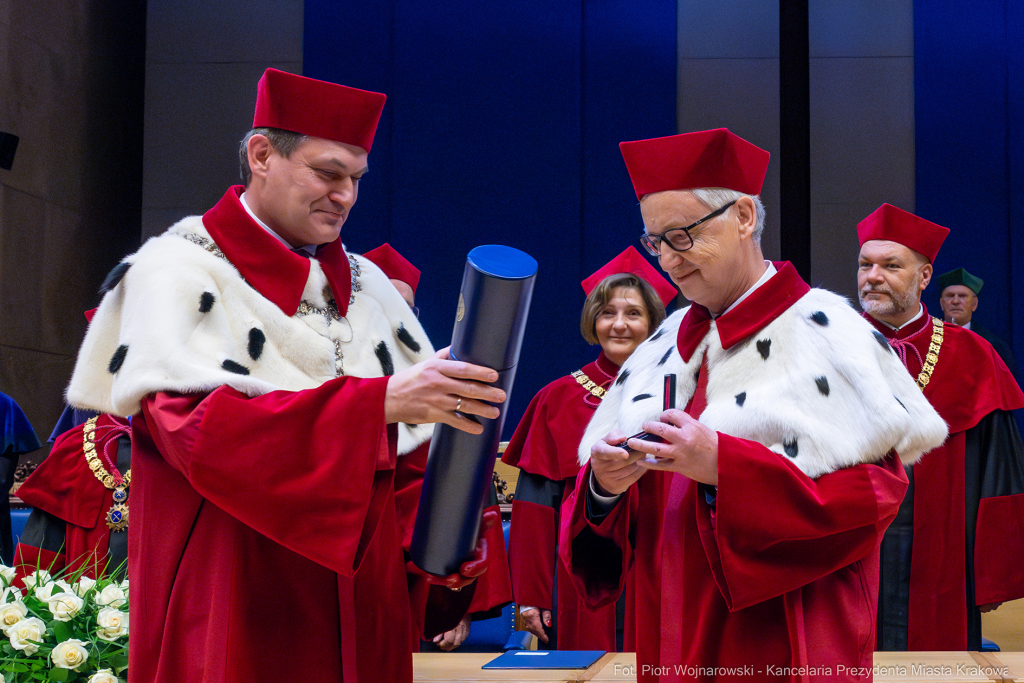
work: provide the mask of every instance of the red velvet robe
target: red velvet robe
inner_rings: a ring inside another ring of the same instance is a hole
[[[397,429],[384,423],[384,398],[388,378],[341,377],[302,392],[277,391],[251,398],[225,385],[206,395],[152,394],[143,400],[141,413],[133,419],[131,518],[129,542],[132,680],[150,683],[264,681],[411,681],[412,667],[409,625],[415,615],[428,637],[453,627],[465,612],[475,589],[453,593],[407,577],[403,545],[405,530],[396,503],[396,479],[410,486],[418,477],[403,471],[415,464],[396,457]],[[251,220],[238,202],[238,188],[233,188],[204,218],[205,227],[248,282],[289,316],[296,312],[309,268],[307,259],[292,254]],[[343,316],[347,308],[350,281],[347,259],[338,240],[317,252]]]
[[[502,461],[543,479],[546,488],[561,487],[561,494],[557,500],[532,500],[521,477],[513,503],[509,548],[513,593],[518,604],[552,610],[555,576],[557,571],[557,648],[564,650],[616,650],[616,604],[591,610],[578,594],[558,553],[558,530],[561,504],[571,495],[579,467],[577,452],[582,435],[600,401],[570,376],[564,376],[545,386],[532,400],[503,454]],[[608,388],[619,368],[602,354],[581,370],[600,387]],[[623,649],[630,651],[635,649],[632,607],[632,580],[628,578]]]
[[[1024,395],[992,346],[968,330],[947,323],[938,358],[924,395],[949,426],[949,437],[943,445],[925,454],[914,467],[913,530],[908,621],[908,650],[963,650],[980,643],[968,643],[968,619],[978,619],[976,606],[1024,598],[1024,541],[1021,537],[1021,525],[1024,518],[1024,492],[1008,495],[966,494],[966,470],[971,469],[977,480],[979,464],[976,453],[965,459],[967,432],[996,410],[1009,411],[1024,407]],[[912,376],[917,377],[927,354],[933,327],[932,318],[926,314],[898,331],[865,315],[898,351],[906,343],[916,348],[920,357],[911,350],[899,352]],[[1010,443],[994,451],[999,458],[1020,458]],[[968,606],[968,561],[973,564],[973,603]],[[972,555],[969,538],[974,537]]]
[[[562,525],[561,551],[579,589],[597,606],[613,602],[631,565],[635,573],[637,604],[637,672],[639,681],[718,680],[759,681],[871,680],[880,541],[905,492],[907,480],[897,457],[891,454],[881,463],[856,465],[812,480],[787,460],[758,443],[719,433],[718,491],[674,473],[648,471],[598,524],[589,520],[586,513],[590,465],[581,470]],[[730,346],[757,332],[808,290],[791,267],[785,267],[731,311],[717,318],[720,332],[729,327]],[[680,327],[678,347],[686,360],[704,336],[710,315],[694,305]],[[689,404],[687,411],[699,415],[703,396]]]
[[[18,495],[28,505],[46,512],[65,522],[65,546],[60,554],[21,543],[17,546],[14,565],[22,576],[40,567],[55,573],[67,567],[72,572],[84,565],[86,575],[93,578],[105,567],[111,533],[104,517],[113,504],[113,492],[102,484],[92,472],[85,458],[83,446],[83,425],[77,425],[57,438],[50,453],[19,488]],[[110,428],[127,428],[127,422],[122,418],[101,414],[96,422],[95,443],[98,455],[110,443],[110,458],[102,460],[108,472],[116,459],[117,439],[121,435]],[[127,506],[131,509],[131,495]]]

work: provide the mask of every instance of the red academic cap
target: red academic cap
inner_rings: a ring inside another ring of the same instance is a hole
[[[580,283],[588,296],[599,283],[609,276],[621,273],[629,273],[640,277],[653,287],[664,305],[668,305],[678,294],[678,290],[665,278],[633,247],[630,246],[590,276]]]
[[[386,98],[384,94],[362,90],[296,75],[268,67],[259,82],[253,128],[270,127],[357,146],[369,152]]]
[[[386,243],[362,255],[374,263],[391,279],[396,279],[407,283],[415,294],[420,278],[421,272],[391,246]]]
[[[638,199],[647,194],[662,191],[707,188],[726,188],[750,195],[757,195],[761,191],[771,154],[723,128],[658,138],[620,143],[619,145]]]
[[[926,257],[929,262],[933,261],[950,230],[889,204],[885,203],[856,225],[860,245],[871,240],[886,240],[901,244]]]

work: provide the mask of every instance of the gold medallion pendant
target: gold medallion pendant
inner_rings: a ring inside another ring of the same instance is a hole
[[[106,514],[106,522],[108,527],[115,531],[121,531],[127,529],[129,521],[129,510],[127,505],[128,493],[127,489],[123,486],[118,486],[113,493],[113,497],[114,503]]]

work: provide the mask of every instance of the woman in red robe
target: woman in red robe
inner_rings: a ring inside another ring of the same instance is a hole
[[[633,604],[629,597],[593,612],[580,599],[558,555],[559,510],[564,499],[574,488],[565,484],[574,480],[579,469],[577,449],[585,428],[624,360],[665,318],[665,307],[678,292],[632,246],[581,283],[587,295],[581,317],[581,334],[589,343],[601,345],[601,352],[594,362],[545,386],[533,399],[503,454],[504,463],[520,468],[508,545],[514,595],[526,628],[553,650],[635,650],[631,615],[623,615],[624,608]],[[622,634],[621,624],[629,625]],[[625,592],[631,594],[632,583]]]

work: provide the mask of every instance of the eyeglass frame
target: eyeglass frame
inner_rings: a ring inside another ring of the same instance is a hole
[[[654,236],[645,233],[640,237],[640,241],[647,252],[653,256],[660,256],[660,246],[663,242],[668,245],[671,250],[678,252],[685,252],[693,247],[694,241],[690,231],[700,225],[721,215],[739,200],[735,199],[726,204],[691,224],[684,227],[675,228],[671,228],[658,235]],[[664,239],[665,234],[676,231],[683,231],[691,243],[686,248],[680,249],[676,248],[670,241]]]

